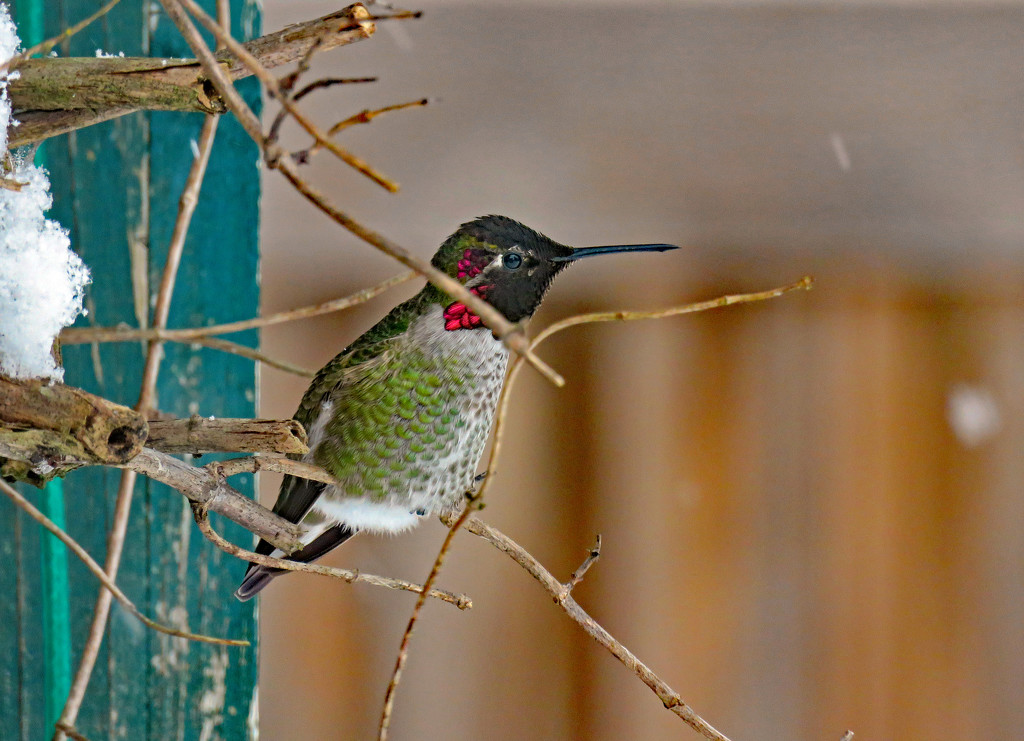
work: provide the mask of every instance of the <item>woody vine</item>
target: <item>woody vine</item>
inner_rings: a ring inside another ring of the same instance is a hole
[[[405,247],[363,225],[327,198],[301,174],[301,166],[323,151],[390,191],[398,190],[388,178],[338,144],[337,135],[352,126],[371,122],[377,116],[426,104],[419,100],[359,113],[324,127],[310,119],[297,103],[307,96],[352,80],[319,79],[303,84],[313,54],[373,37],[377,22],[399,22],[417,15],[390,11],[375,16],[361,4],[241,45],[227,29],[227,2],[219,1],[216,21],[192,0],[161,0],[161,4],[195,54],[194,61],[102,59],[31,59],[34,48],[2,65],[23,74],[10,93],[25,122],[14,134],[12,145],[24,145],[141,108],[191,110],[206,116],[192,169],[181,195],[174,232],[156,298],[151,328],[68,328],[60,337],[62,344],[146,341],[146,360],[137,403],[131,410],[72,387],[0,378],[0,450],[4,476],[39,483],[83,465],[102,465],[122,468],[116,506],[103,565],[8,484],[0,480],[0,491],[67,546],[104,585],[95,604],[89,636],[53,738],[81,737],[76,724],[114,598],[151,629],[192,640],[239,645],[230,638],[199,635],[164,625],[142,614],[116,584],[136,476],[142,474],[173,487],[190,500],[197,528],[219,548],[246,561],[420,593],[397,652],[394,672],[385,691],[377,738],[386,739],[403,669],[412,645],[413,628],[428,597],[471,609],[471,597],[435,588],[445,557],[460,529],[489,541],[533,576],[565,613],[653,691],[664,706],[706,739],[729,740],[685,703],[671,687],[585,612],[571,592],[600,558],[600,535],[585,560],[563,582],[514,541],[475,516],[493,480],[500,477],[502,439],[509,399],[524,364],[561,386],[565,381],[534,352],[541,343],[559,332],[584,323],[657,319],[767,299],[811,287],[811,278],[757,293],[734,295],[653,311],[617,311],[574,316],[547,327],[533,339],[480,298]],[[309,371],[220,338],[223,334],[288,322],[349,308],[416,277],[423,277],[471,309],[515,355],[500,400],[487,476],[475,492],[468,492],[462,513],[443,519],[450,528],[424,584],[256,554],[227,541],[212,528],[207,513],[216,511],[291,554],[298,546],[299,528],[236,491],[226,480],[237,473],[271,470],[331,483],[329,473],[286,456],[306,452],[305,431],[293,420],[163,419],[154,408],[154,391],[166,342],[196,343],[309,377]],[[406,272],[338,300],[225,325],[172,329],[167,327],[171,298],[184,243],[221,114],[233,114],[259,147],[267,168],[279,171],[310,204],[360,239],[410,269]],[[279,111],[265,126],[235,91],[233,80],[255,75]],[[88,73],[103,95],[72,109],[53,91],[73,87]],[[312,140],[309,148],[292,154],[278,143],[277,132],[288,117],[296,121]],[[245,457],[198,467],[174,457],[177,453],[238,452]],[[120,0],[114,0],[51,44],[112,9]],[[219,49],[211,49],[198,32],[197,22],[215,37]],[[268,69],[287,63],[295,67],[279,78]]]

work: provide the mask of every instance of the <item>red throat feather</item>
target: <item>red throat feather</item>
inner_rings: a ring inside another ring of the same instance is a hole
[[[482,319],[460,302],[454,302],[445,308],[443,316],[446,330],[451,331],[463,329],[475,329],[483,326]],[[485,294],[489,286],[477,286],[470,289],[473,294],[481,298],[485,298]]]

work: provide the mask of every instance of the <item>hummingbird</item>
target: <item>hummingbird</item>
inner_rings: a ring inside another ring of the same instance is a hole
[[[399,305],[318,371],[293,416],[307,429],[309,452],[296,458],[322,467],[339,482],[333,485],[285,475],[273,512],[304,528],[299,551],[286,555],[262,539],[255,552],[307,563],[319,558],[360,532],[396,534],[408,530],[425,517],[454,510],[471,487],[492,426],[510,352],[469,308],[429,282],[417,295]],[[677,246],[666,244],[635,244],[575,248],[558,243],[509,217],[490,215],[463,224],[439,247],[430,264],[458,280],[514,323],[533,316],[555,276],[578,259],[621,252],[672,250]],[[240,600],[249,600],[284,570],[251,563],[234,595]]]

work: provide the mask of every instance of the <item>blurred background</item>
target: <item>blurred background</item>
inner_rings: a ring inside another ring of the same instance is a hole
[[[376,84],[332,88],[306,100],[325,125],[364,109],[430,96],[431,106],[392,114],[345,133],[341,141],[403,185],[393,196],[321,153],[308,175],[354,216],[426,258],[460,222],[488,213],[505,213],[571,245],[668,240],[684,246],[676,253],[582,262],[558,280],[532,328],[586,310],[659,307],[816,277],[816,289],[763,303],[666,320],[577,328],[549,341],[540,352],[569,382],[559,391],[527,369],[518,382],[504,452],[482,517],[523,544],[560,579],[568,579],[600,532],[604,553],[574,594],[581,605],[671,684],[694,709],[733,739],[836,739],[849,727],[862,739],[1013,738],[1024,725],[1024,137],[1024,9],[1014,3],[424,2],[422,20],[381,23],[374,39],[318,56],[311,76],[380,76]],[[472,595],[474,610],[428,603],[413,642],[393,721],[393,739],[646,739],[697,738],[644,685],[564,616],[531,578],[495,549],[466,533],[456,539],[439,586]],[[262,596],[260,702],[263,740],[371,738],[414,596],[294,574],[276,582]],[[263,311],[272,312],[344,295],[402,270],[310,208],[277,174],[264,175]],[[268,329],[264,350],[316,369],[416,288],[410,284],[349,313]],[[418,581],[425,579],[445,531],[430,521],[402,538],[356,538],[325,562]],[[270,369],[262,371],[262,417],[290,417],[307,381]],[[336,3],[270,0],[264,4],[266,30],[332,12]],[[263,496],[272,502],[278,480],[266,475]]]

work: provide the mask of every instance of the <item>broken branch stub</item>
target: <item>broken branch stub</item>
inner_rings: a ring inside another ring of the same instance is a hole
[[[7,459],[0,466],[0,474],[37,484],[44,483],[55,475],[60,476],[85,462],[113,465],[122,465],[140,452],[148,434],[148,426],[144,417],[132,409],[109,401],[78,388],[61,384],[49,384],[43,380],[16,381],[0,375],[0,455]]]

